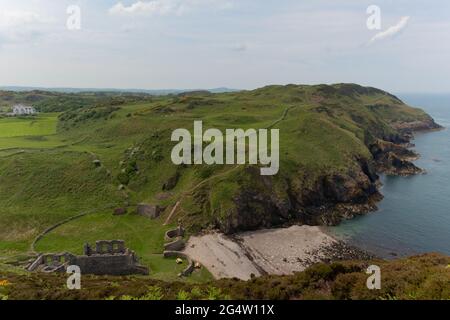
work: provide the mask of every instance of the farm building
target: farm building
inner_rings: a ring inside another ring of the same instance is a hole
[[[34,107],[22,105],[21,104],[13,106],[11,115],[13,116],[24,115],[31,115],[36,113],[36,111]]]

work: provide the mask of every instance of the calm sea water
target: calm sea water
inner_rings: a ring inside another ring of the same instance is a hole
[[[382,177],[383,186],[381,191],[385,197],[379,206],[379,211],[345,222],[337,227],[329,228],[331,232],[341,238],[345,239],[354,245],[372,252],[382,257],[404,256],[426,252],[439,252],[450,255],[450,129],[441,131],[417,134],[414,142],[416,145],[415,150],[421,154],[421,158],[414,163],[420,167],[426,169],[427,174],[410,177]],[[450,95],[399,95],[409,105],[420,107],[429,113],[440,124],[446,128],[450,128]]]

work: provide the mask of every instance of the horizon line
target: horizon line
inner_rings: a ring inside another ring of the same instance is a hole
[[[290,84],[268,84],[253,88],[236,88],[225,86],[220,86],[208,88],[156,88],[150,89],[140,88],[100,87],[88,87],[66,86],[50,86],[6,85],[0,85],[0,91],[4,91],[8,90],[13,91],[22,91],[24,92],[36,90],[46,91],[59,90],[76,90],[90,92],[110,91],[131,92],[141,92],[143,93],[151,91],[171,91],[176,92],[199,91],[203,90],[208,91],[220,90],[233,91],[249,91],[268,86],[277,85],[285,86]],[[448,92],[436,91],[389,91],[385,89],[379,88],[380,89],[393,94],[398,95],[428,94],[439,95],[446,95],[450,94],[450,89]],[[316,84],[295,84],[298,85],[308,85],[313,86],[322,84],[327,85],[340,84],[338,83],[329,84],[327,83],[318,83]],[[374,87],[369,85],[360,85],[366,87]],[[343,84],[347,82],[339,82]]]

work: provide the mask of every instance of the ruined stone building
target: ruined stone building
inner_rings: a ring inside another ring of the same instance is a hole
[[[68,266],[73,265],[80,267],[82,274],[105,275],[113,275],[118,276],[138,274],[146,275],[150,274],[148,268],[140,265],[135,252],[125,247],[125,242],[121,240],[114,240],[110,241],[97,241],[93,249],[89,244],[85,244],[84,249],[84,255],[77,256],[70,253],[54,254],[41,254],[28,268],[29,271],[52,272],[66,272]]]

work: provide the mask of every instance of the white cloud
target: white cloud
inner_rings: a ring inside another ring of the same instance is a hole
[[[400,21],[395,25],[390,27],[386,30],[378,33],[374,36],[372,38],[369,42],[369,44],[371,44],[377,41],[383,40],[389,38],[391,38],[403,30],[407,25],[410,18],[409,16],[405,16],[400,19]]]
[[[38,14],[34,12],[28,11],[12,11],[0,10],[0,28],[5,28],[18,27],[35,23],[41,22],[42,20]]]
[[[168,0],[156,0],[152,1],[145,2],[143,1],[139,1],[127,7],[121,1],[108,10],[112,14],[155,14],[162,15],[166,14],[170,12],[174,9],[172,1]]]
[[[0,10],[0,41],[2,44],[7,43],[12,43],[27,42],[39,36],[41,33],[38,26],[46,21],[38,14],[32,11],[6,10]]]
[[[234,5],[228,0],[153,0],[149,1],[138,1],[126,7],[122,2],[119,2],[109,9],[109,13],[115,15],[166,15],[170,14],[181,15],[192,10],[192,9],[204,7],[222,10],[231,8]]]

